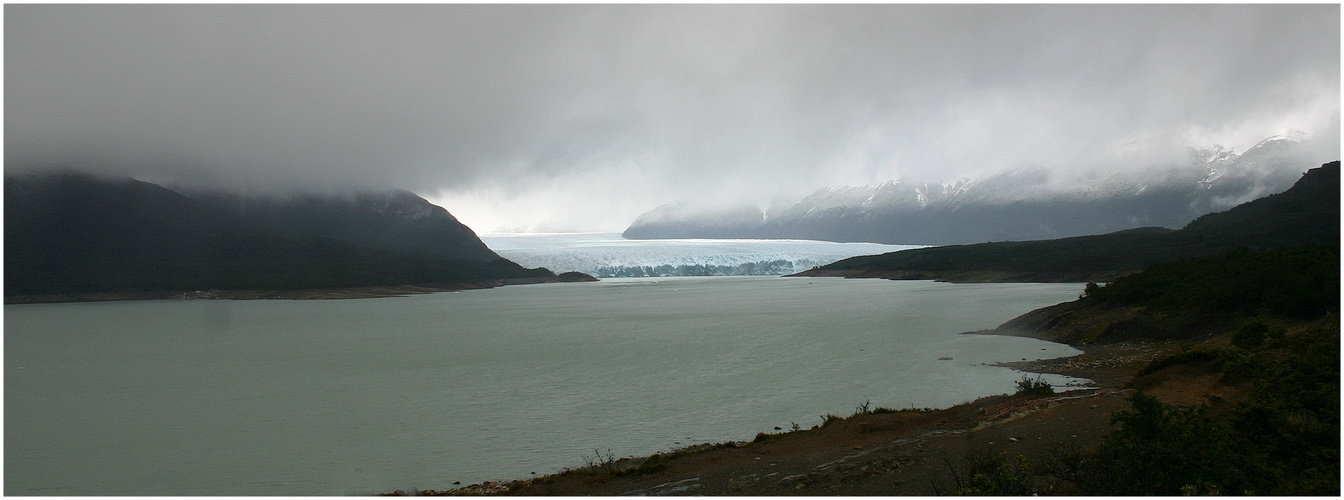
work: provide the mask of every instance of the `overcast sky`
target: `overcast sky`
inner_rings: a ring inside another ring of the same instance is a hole
[[[1221,144],[1242,150],[1269,136],[1295,130],[1326,141],[1322,162],[1339,158],[1340,10],[1339,5],[1035,5],[819,5],[11,5],[5,5],[5,169],[73,167],[132,174],[147,180],[203,183],[250,189],[407,188],[443,206],[477,231],[620,231],[644,211],[672,201],[767,203],[825,187],[895,180],[938,181],[1016,168],[1111,169],[1184,161],[1188,148]]]

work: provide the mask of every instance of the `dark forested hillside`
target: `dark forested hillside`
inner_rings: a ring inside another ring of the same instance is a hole
[[[428,202],[416,208],[427,214],[421,218],[382,217],[352,209],[354,202],[306,199],[299,211],[278,203],[250,213],[215,202],[208,203],[156,185],[129,179],[106,179],[73,173],[5,176],[5,299],[26,296],[101,293],[107,294],[209,290],[334,288],[383,285],[476,285],[508,279],[554,279],[549,270],[527,270],[490,252],[468,229]],[[393,195],[407,207],[406,194]],[[446,250],[434,252],[436,242]]]
[[[200,193],[188,192],[189,196],[235,216],[243,224],[273,233],[311,236],[330,239],[361,247],[386,250],[429,258],[448,258],[488,262],[500,258],[446,210],[406,191],[366,191],[339,195],[298,194],[280,197],[247,197],[221,192]]]
[[[1339,350],[1340,258],[1338,241],[1255,251],[1241,248],[1227,253],[1154,265],[1105,285],[1089,284],[1079,300],[1039,309],[1003,324],[998,330],[1079,345],[1130,343],[1179,343],[1181,348],[1149,362],[1128,385],[1140,391],[1129,398],[1133,409],[1112,415],[1116,427],[1097,448],[1075,454],[1068,478],[1077,494],[1116,496],[1155,495],[1339,495]],[[1208,394],[1198,405],[1168,405],[1144,391],[1171,387],[1175,380]]]
[[[935,279],[957,281],[1109,281],[1119,276],[1140,270],[1151,264],[1226,252],[1237,248],[1264,249],[1310,243],[1339,241],[1340,194],[1339,161],[1309,171],[1288,191],[1242,204],[1227,211],[1203,216],[1181,229],[1144,228],[1101,235],[1026,242],[1000,242],[927,248],[851,258],[799,274],[809,276],[877,277],[899,279]]]
[[[1048,339],[1076,345],[1136,339],[1167,340],[1197,337],[1225,330],[1249,318],[1261,317],[1292,321],[1314,321],[1339,312],[1340,264],[1339,243],[1310,244],[1255,251],[1242,248],[1225,253],[1152,265],[1141,272],[1123,276],[1106,285],[1088,284],[1080,300],[1055,305],[1033,311],[1002,325],[1001,330],[1048,332]]]

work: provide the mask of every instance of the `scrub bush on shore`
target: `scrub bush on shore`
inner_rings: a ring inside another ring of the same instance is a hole
[[[1158,362],[1154,366],[1168,366],[1182,362],[1204,364],[1249,382],[1249,396],[1235,404],[1214,398],[1196,407],[1173,407],[1141,392],[1130,398],[1132,408],[1111,417],[1121,427],[1107,435],[1099,447],[1085,454],[1079,471],[1068,479],[1081,494],[1106,495],[1340,495],[1339,330],[1338,324],[1310,327],[1276,339],[1267,340],[1251,349],[1235,346],[1212,351],[1193,351],[1173,356],[1177,361]]]
[[[1141,391],[1130,398],[1131,409],[1113,414],[1111,423],[1119,425],[1096,448],[1060,453],[1033,471],[1030,463],[1001,457],[976,463],[958,478],[953,494],[1015,494],[1024,474],[1055,477],[1047,493],[1094,495],[1340,495],[1339,245],[1315,244],[1267,251],[1238,250],[1227,254],[1157,265],[1104,286],[1088,285],[1076,311],[1096,313],[1111,308],[1130,308],[1148,327],[1131,330],[1126,338],[1169,339],[1189,338],[1192,325],[1223,339],[1155,360],[1137,375],[1135,386],[1142,391],[1145,376],[1184,366],[1222,375],[1223,383],[1238,386],[1245,394],[1229,400],[1211,396],[1198,406],[1171,406]],[[1020,392],[1031,391],[1034,380],[1026,379],[1018,383]],[[1107,327],[1095,341],[1116,340],[1104,334],[1119,330]]]

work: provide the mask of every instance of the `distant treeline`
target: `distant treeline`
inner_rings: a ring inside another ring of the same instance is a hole
[[[1253,316],[1259,314],[1305,319],[1316,319],[1339,307],[1340,285],[1340,262],[1339,245],[1322,243],[1267,251],[1252,251],[1242,248],[1226,254],[1152,265],[1143,272],[1121,277],[1108,286],[1087,285],[1085,300],[1105,304],[1131,306],[1141,305],[1151,312],[1168,316],[1184,314]]]

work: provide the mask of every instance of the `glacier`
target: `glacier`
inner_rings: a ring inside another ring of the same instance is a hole
[[[675,239],[629,240],[616,233],[495,233],[480,235],[480,239],[499,255],[527,267],[545,267],[557,273],[572,271],[583,272],[600,278],[609,277],[746,275],[780,275],[798,272],[854,256],[879,254],[923,246],[868,243],[843,243],[809,240],[765,239]]]

